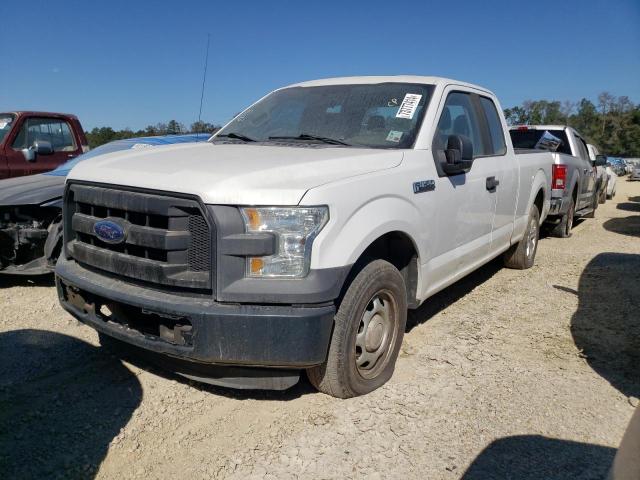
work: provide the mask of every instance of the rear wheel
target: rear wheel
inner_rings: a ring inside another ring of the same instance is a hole
[[[562,216],[560,221],[551,231],[551,235],[558,237],[565,238],[570,237],[575,214],[575,202],[572,195],[570,202],[568,210],[566,214]]]
[[[399,271],[386,260],[374,260],[365,266],[355,277],[341,302],[335,317],[334,329],[327,358],[324,364],[308,369],[307,374],[311,383],[320,391],[338,398],[347,398],[369,393],[386,383],[392,376],[404,333],[407,315],[407,304],[404,280]]]
[[[516,269],[527,269],[533,266],[537,249],[539,237],[539,229],[540,217],[537,205],[532,205],[529,216],[527,228],[523,237],[518,243],[512,246],[505,253],[503,259],[506,267]]]

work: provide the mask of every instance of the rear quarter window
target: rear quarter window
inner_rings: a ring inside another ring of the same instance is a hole
[[[484,97],[480,97],[480,101],[486,118],[491,138],[492,155],[504,155],[506,152],[506,146],[503,127],[501,121],[494,103],[490,98]]]

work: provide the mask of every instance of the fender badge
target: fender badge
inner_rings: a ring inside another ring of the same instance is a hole
[[[414,194],[416,194],[435,190],[435,181],[433,180],[424,180],[422,181],[414,182],[413,185],[413,190]]]

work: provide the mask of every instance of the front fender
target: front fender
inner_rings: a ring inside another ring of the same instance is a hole
[[[341,209],[351,211],[348,215],[340,216],[340,210],[335,209],[336,214],[314,243],[311,268],[327,268],[353,264],[376,239],[387,233],[398,231],[407,235],[413,243],[420,258],[426,254],[420,250],[420,245],[426,243],[421,241],[421,232],[419,227],[422,223],[420,214],[416,206],[400,196],[382,196],[377,198],[369,200],[353,209]]]

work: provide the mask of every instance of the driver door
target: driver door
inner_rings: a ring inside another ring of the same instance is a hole
[[[28,117],[23,121],[9,146],[5,150],[7,157],[10,176],[20,176],[46,172],[55,168],[59,165],[82,153],[82,147],[76,141],[69,124],[65,119],[50,117]],[[27,162],[21,150],[29,147],[39,140],[43,140],[51,143],[54,153],[47,155],[36,155],[35,162]]]
[[[488,189],[487,179],[498,175],[500,158],[485,155],[487,139],[483,132],[485,119],[477,95],[474,91],[459,87],[448,87],[443,96],[444,100],[439,107],[433,141],[433,158],[439,175],[435,182],[435,196],[420,198],[420,205],[424,218],[432,218],[431,214],[435,209],[435,224],[429,240],[433,255],[425,270],[427,293],[432,293],[453,282],[485,261],[491,254],[492,227],[496,210],[496,189]],[[454,175],[445,175],[438,163],[443,161],[448,138],[452,135],[468,137],[473,147],[473,164],[468,172]]]

